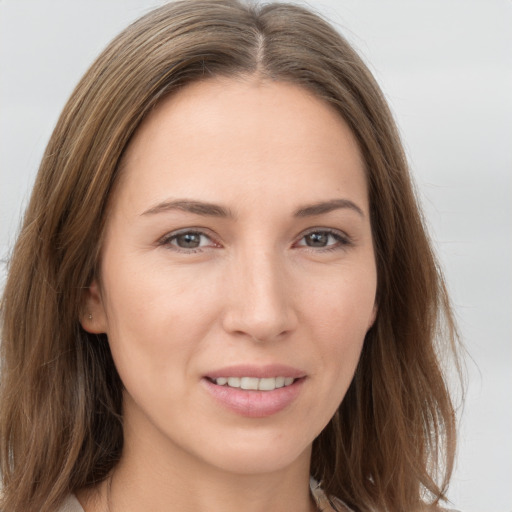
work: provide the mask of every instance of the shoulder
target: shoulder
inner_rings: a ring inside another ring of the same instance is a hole
[[[64,501],[56,512],[84,512],[84,510],[80,504],[78,500],[74,494],[70,494]]]
[[[325,512],[353,512],[342,501],[336,498],[331,498],[326,495],[318,482],[317,483],[312,477],[310,480],[310,488],[311,494],[315,502],[318,511]]]
[[[323,512],[354,512],[347,505],[337,498],[327,496],[322,489],[320,484],[312,478],[310,480],[310,488],[311,494],[316,504],[318,511]],[[455,509],[450,509],[438,507],[426,506],[416,512],[462,512]]]
[[[439,505],[435,506],[430,505],[432,506],[426,506],[417,512],[462,512],[458,510],[450,508],[445,508]]]

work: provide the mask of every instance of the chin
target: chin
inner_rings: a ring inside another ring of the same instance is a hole
[[[259,457],[241,457],[235,454],[231,457],[223,458],[220,464],[217,461],[216,465],[220,470],[242,476],[250,476],[277,473],[286,469],[298,462],[301,457],[283,457],[269,456],[265,453],[260,453]]]
[[[311,444],[290,445],[283,439],[270,443],[260,440],[255,440],[249,444],[242,442],[235,442],[231,439],[228,446],[220,444],[208,451],[208,458],[211,464],[224,471],[241,475],[251,475],[278,472],[296,464],[302,465],[305,461],[308,465],[311,452]]]

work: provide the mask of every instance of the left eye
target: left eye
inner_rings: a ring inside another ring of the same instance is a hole
[[[315,248],[328,248],[333,247],[338,245],[342,245],[346,244],[346,240],[339,234],[328,231],[315,231],[307,234],[302,237],[299,241],[297,245],[300,246],[305,246]]]
[[[195,249],[203,247],[211,244],[210,238],[204,234],[199,232],[189,231],[191,232],[184,232],[180,233],[170,236],[165,239],[165,243],[176,247],[180,249]]]

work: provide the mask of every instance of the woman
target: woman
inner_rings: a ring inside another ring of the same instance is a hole
[[[303,8],[278,3],[254,8],[235,0],[190,0],[161,7],[134,23],[109,45],[80,82],[65,108],[47,148],[11,262],[2,305],[1,461],[4,492],[2,509],[12,511],[253,510],[300,511],[323,510],[388,511],[438,510],[448,485],[456,446],[453,410],[440,367],[438,341],[453,351],[456,336],[445,288],[421,220],[397,132],[378,85],[354,51],[326,22]]]

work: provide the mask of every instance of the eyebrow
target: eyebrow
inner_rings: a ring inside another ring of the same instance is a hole
[[[334,200],[316,203],[302,207],[295,211],[294,216],[297,217],[308,217],[328,213],[335,210],[342,209],[350,209],[358,213],[361,217],[365,217],[362,209],[355,203],[347,199],[332,199]]]
[[[213,203],[184,199],[177,200],[169,200],[161,202],[142,213],[142,215],[151,215],[174,210],[179,210],[202,216],[208,216],[224,218],[234,218],[235,216],[230,209]],[[298,208],[293,215],[295,217],[309,217],[323,214],[340,209],[350,209],[354,211],[364,218],[363,210],[355,203],[347,199],[334,199],[332,200],[315,203]]]
[[[172,200],[164,201],[145,211],[142,215],[150,215],[173,210],[179,210],[203,216],[223,217],[234,217],[231,211],[227,208],[212,203],[183,199],[185,200]]]

